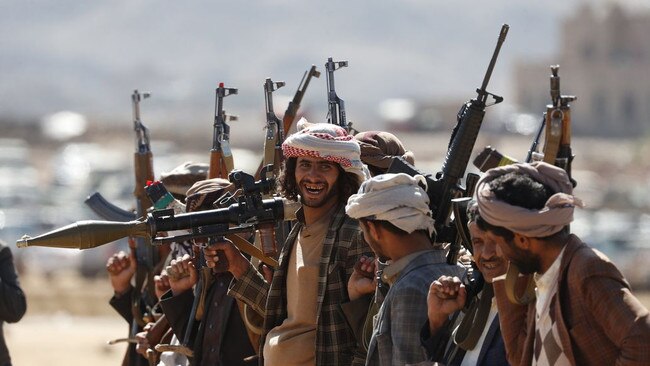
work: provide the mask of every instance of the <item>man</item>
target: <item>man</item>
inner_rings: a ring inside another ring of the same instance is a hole
[[[355,139],[359,142],[361,154],[360,157],[363,163],[367,166],[371,176],[374,176],[386,173],[394,157],[401,157],[413,166],[414,164],[414,155],[411,151],[407,151],[400,140],[394,134],[383,131],[368,131],[355,134]]]
[[[255,357],[256,352],[249,338],[238,307],[233,298],[226,295],[227,289],[232,277],[230,273],[212,273],[210,269],[205,267],[198,270],[198,256],[193,258],[187,253],[172,260],[167,269],[171,289],[161,297],[161,306],[178,339],[184,340],[188,330],[188,323],[195,298],[192,288],[201,280],[200,286],[205,289],[205,299],[196,309],[203,309],[200,321],[195,321],[191,331],[192,336],[188,345],[193,351],[190,365],[251,365],[257,362]],[[196,182],[187,192],[186,211],[191,212],[214,209],[213,203],[226,193],[231,193],[236,189],[228,180],[217,178]]]
[[[363,350],[367,352],[373,329],[372,321],[379,309],[388,290],[388,285],[381,280],[381,276],[385,263],[380,263],[371,257],[361,256],[348,283],[348,291],[353,298],[367,294],[372,294],[373,298],[369,307],[366,317],[361,325],[355,328],[362,330],[361,334],[356,335]],[[414,166],[414,154],[410,151],[406,150],[403,144],[394,134],[384,131],[366,131],[355,134],[355,138],[360,144],[360,159],[366,166],[371,177],[386,173],[394,157],[400,157]]]
[[[560,168],[541,162],[529,164],[516,164],[488,170],[477,186],[477,196],[479,215],[476,220],[479,227],[486,231],[486,240],[495,241],[506,257],[523,274],[533,276],[536,287],[536,299],[527,305],[516,305],[509,301],[506,292],[506,281],[493,281],[503,337],[509,362],[514,365],[650,365],[650,319],[648,311],[631,292],[628,283],[613,263],[601,253],[589,247],[569,231],[568,226],[572,220],[575,207],[582,207],[582,202],[572,195],[572,185],[566,173]],[[528,280],[528,276],[519,279]]]
[[[216,255],[217,250],[223,250],[235,280],[231,284],[229,294],[245,302],[265,317],[263,333],[260,340],[261,351],[260,364],[271,365],[348,365],[362,362],[364,357],[359,351],[351,326],[347,323],[341,305],[349,301],[346,285],[357,259],[369,250],[360,233],[357,221],[345,215],[344,207],[348,197],[355,192],[365,177],[359,155],[359,144],[342,128],[332,124],[310,124],[303,118],[298,124],[298,132],[287,137],[282,146],[285,159],[280,179],[281,194],[288,199],[299,199],[303,206],[297,213],[298,218],[279,255],[279,265],[269,283],[231,243],[223,242],[205,249],[207,265],[212,266],[220,259]],[[368,306],[367,302],[359,307],[362,318]]]
[[[109,303],[130,325],[130,332],[132,332],[133,315],[131,305],[134,288],[131,282],[137,270],[137,263],[135,255],[135,242],[129,238],[130,253],[120,251],[112,255],[107,261],[106,267],[114,293]],[[167,190],[178,200],[183,200],[188,189],[196,182],[207,178],[208,165],[204,163],[185,162],[170,171],[161,173],[161,181]],[[136,344],[130,343],[127,349],[124,363],[134,366],[147,364],[145,358],[137,355]],[[191,249],[190,243],[172,243],[170,251],[173,258],[184,253],[188,253]],[[170,253],[166,246],[159,249],[160,261],[154,270],[159,271],[164,267],[166,257]],[[169,288],[156,288],[157,298]],[[182,202],[174,201],[170,204],[171,209],[179,206]],[[142,303],[143,312],[147,307],[151,307],[155,304],[147,304]],[[137,332],[143,330],[138,327]],[[159,287],[160,282],[155,286]],[[135,336],[135,333],[129,335]]]
[[[505,353],[505,346],[500,332],[496,301],[493,296],[492,282],[494,278],[506,274],[507,262],[495,242],[486,239],[485,234],[476,224],[475,219],[478,207],[475,200],[468,205],[468,227],[471,240],[472,257],[475,264],[473,270],[478,270],[484,282],[482,290],[477,294],[476,299],[470,299],[470,305],[466,312],[458,315],[458,319],[455,323],[451,320],[468,302],[466,289],[458,277],[443,276],[431,283],[427,300],[428,306],[428,321],[423,329],[422,338],[432,360],[448,365],[508,365]]]
[[[4,242],[0,241],[0,366],[11,366],[11,358],[4,339],[3,326],[4,322],[14,323],[19,321],[26,312],[26,297],[20,286],[13,261],[13,257],[10,248],[6,246]]]
[[[462,266],[446,264],[446,253],[442,247],[433,247],[431,237],[434,231],[434,223],[428,204],[428,197],[421,185],[427,186],[423,176],[412,177],[404,173],[379,175],[364,182],[357,193],[349,198],[345,212],[351,217],[359,220],[363,235],[379,260],[384,262],[390,259],[392,263],[384,268],[382,276],[390,287],[376,317],[372,337],[369,344],[366,365],[401,365],[417,363],[426,360],[426,355],[420,344],[418,328],[426,321],[427,289],[432,277],[437,279],[440,275],[461,276],[465,270]]]

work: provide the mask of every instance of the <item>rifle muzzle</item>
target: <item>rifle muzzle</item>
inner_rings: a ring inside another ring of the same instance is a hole
[[[137,221],[123,222],[100,221],[94,220],[84,220],[52,231],[33,238],[26,235],[16,242],[17,247],[22,248],[32,246],[85,249],[92,248],[109,243],[128,236],[138,236],[143,237],[150,236],[149,228],[146,222]]]

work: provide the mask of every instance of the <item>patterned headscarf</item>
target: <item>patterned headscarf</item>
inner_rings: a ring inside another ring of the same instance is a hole
[[[488,223],[505,228],[516,233],[530,237],[546,237],[558,232],[564,227],[573,221],[573,214],[575,207],[585,207],[580,199],[572,195],[573,187],[566,172],[562,169],[544,162],[534,162],[530,164],[513,164],[495,168],[488,170],[483,178],[477,184],[477,198],[479,213]],[[532,209],[511,205],[496,198],[488,183],[499,177],[512,172],[524,174],[545,185],[555,192],[547,201],[544,207],[540,209]]]
[[[338,163],[346,172],[350,172],[359,176],[363,181],[366,177],[360,157],[360,148],[358,142],[341,127],[333,124],[323,123],[311,124],[303,117],[297,125],[299,131],[287,137],[282,145],[283,153],[285,157],[299,157],[306,156],[319,158]]]
[[[426,181],[424,177],[420,175],[413,177],[403,173],[396,174],[384,174],[373,177],[362,183],[357,194],[351,195],[346,206],[346,214],[353,218],[369,218],[386,221],[409,233],[422,229],[427,230],[430,236],[434,231],[434,221],[428,205],[429,199],[425,191]]]

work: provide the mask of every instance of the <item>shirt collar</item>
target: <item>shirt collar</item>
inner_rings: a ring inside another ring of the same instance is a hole
[[[413,259],[417,257],[423,253],[432,250],[429,249],[421,251],[415,252],[401,258],[395,261],[393,261],[384,268],[382,275],[382,281],[392,286],[394,282],[398,279],[401,273]]]

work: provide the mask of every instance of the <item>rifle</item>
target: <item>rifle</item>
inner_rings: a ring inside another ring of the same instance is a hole
[[[334,72],[340,68],[348,66],[348,61],[334,61],[330,56],[325,64],[328,95],[328,112],[327,119],[329,123],[338,125],[350,133],[357,133],[352,127],[352,123],[346,121],[345,102],[337,94],[335,89]]]
[[[265,106],[266,120],[266,135],[264,145],[264,154],[263,163],[258,170],[260,178],[272,179],[278,176],[280,167],[280,163],[282,160],[282,153],[281,146],[284,139],[284,126],[280,122],[274,111],[272,93],[286,84],[282,81],[274,82],[270,78],[266,78],[264,85]]]
[[[317,70],[315,65],[312,65],[311,68],[304,73],[302,78],[292,100],[288,105],[283,116],[283,130],[285,134],[288,134],[294,122],[299,108],[304,95],[311,79],[313,77],[319,78],[321,73]]]
[[[571,113],[569,103],[578,99],[572,95],[561,95],[560,88],[559,65],[551,65],[550,86],[551,104],[547,105],[543,121],[536,137],[527,155],[527,162],[535,160],[542,160],[565,170],[574,187],[578,184],[571,176],[571,164],[574,158],[571,148]],[[520,272],[515,266],[510,265],[506,274],[505,287],[507,296],[512,303],[524,305],[535,300],[535,284],[533,278],[529,278],[527,286],[522,295],[516,294],[515,289],[515,284]],[[537,152],[536,147],[543,129],[545,129],[545,140],[542,154]]]
[[[434,240],[435,243],[451,243],[447,261],[450,265],[456,263],[460,245],[458,238],[459,227],[467,225],[456,218],[452,222],[450,218],[453,204],[452,199],[466,196],[470,193],[466,183],[465,188],[460,185],[460,180],[464,175],[468,162],[484,117],[487,99],[490,95],[494,100],[493,105],[501,102],[503,98],[488,92],[486,89],[502,44],[510,27],[505,23],[501,29],[497,43],[481,87],[476,89],[477,97],[463,104],[457,115],[457,123],[452,132],[446,156],[441,171],[434,177],[430,174],[421,173],[413,166],[400,157],[393,157],[387,173],[406,173],[410,175],[420,174],[424,176],[427,181],[427,190],[434,219],[436,232]],[[474,174],[469,174],[465,182],[477,180]]]
[[[230,126],[225,122],[228,119],[232,121],[238,119],[234,116],[226,116],[223,107],[223,99],[229,95],[238,93],[237,88],[225,88],[223,83],[219,83],[216,94],[213,135],[213,143],[210,155],[210,164],[208,174],[208,178],[215,178],[219,177],[224,178],[234,169],[234,163],[229,141]]]

